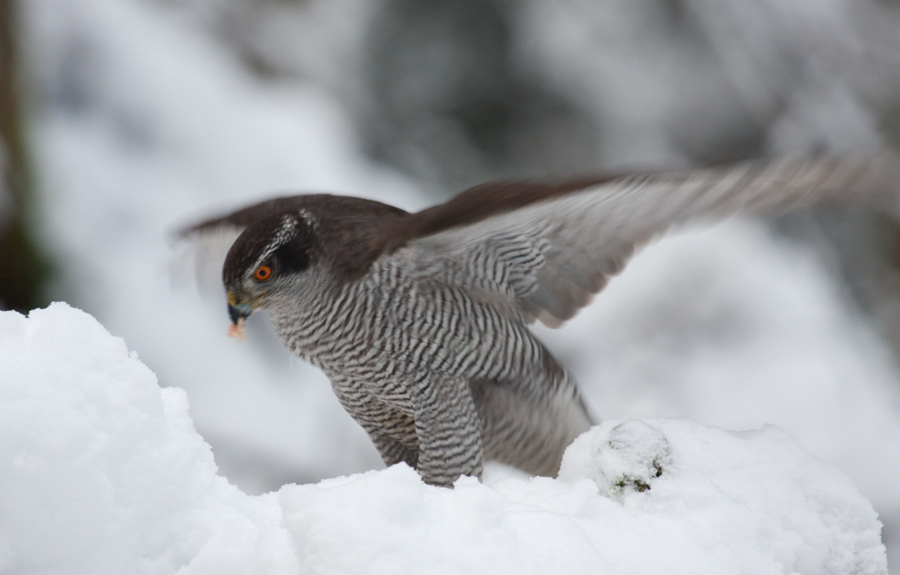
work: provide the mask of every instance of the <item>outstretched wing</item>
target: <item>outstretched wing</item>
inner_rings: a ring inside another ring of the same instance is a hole
[[[525,321],[537,319],[553,328],[575,315],[624,265],[638,246],[671,227],[695,220],[717,221],[735,214],[774,215],[825,200],[851,201],[860,200],[900,214],[900,161],[895,154],[886,153],[862,158],[840,157],[745,162],[734,166],[622,177],[549,186],[507,183],[480,186],[467,191],[447,203],[409,216],[384,239],[385,251],[402,250],[424,278],[435,277],[464,286]]]

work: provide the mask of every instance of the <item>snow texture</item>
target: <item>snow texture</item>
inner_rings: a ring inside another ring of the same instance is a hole
[[[331,191],[382,200],[412,211],[434,200],[406,179],[364,158],[351,117],[334,94],[308,79],[261,81],[172,2],[145,0],[31,0],[19,3],[27,33],[23,38],[31,69],[30,134],[40,195],[43,244],[61,266],[56,296],[84,308],[141,354],[162,385],[182,388],[190,399],[190,419],[214,452],[222,474],[247,493],[263,493],[287,483],[307,483],[381,467],[380,459],[365,434],[339,406],[324,375],[285,352],[261,313],[249,318],[247,345],[238,347],[224,335],[228,324],[223,294],[205,302],[190,290],[171,290],[167,276],[168,237],[176,226],[284,192]],[[687,230],[648,247],[580,314],[559,331],[535,330],[580,382],[592,410],[601,420],[684,418],[727,429],[756,429],[772,423],[794,436],[807,451],[845,472],[881,515],[886,545],[900,558],[900,379],[889,351],[872,328],[852,309],[822,262],[799,247],[775,239],[757,222],[737,221],[706,231]],[[686,160],[671,151],[670,118],[707,119],[698,124],[710,138],[723,126],[723,110],[702,97],[709,83],[692,81],[706,62],[693,63],[688,52],[666,67],[666,77],[686,78],[687,93],[669,90],[654,57],[671,51],[655,28],[631,30],[654,13],[650,2],[532,1],[520,22],[523,59],[563,89],[570,83],[588,108],[602,110],[609,125],[608,163],[680,164]],[[850,44],[866,40],[840,14],[869,4],[841,0],[806,0],[801,4],[724,0],[698,4],[738,15],[720,19],[714,10],[706,20],[711,38],[727,43],[737,28],[742,35],[731,57],[762,53],[761,68],[739,84],[751,90],[763,85],[751,81],[784,61],[771,38],[789,42],[822,18]],[[838,73],[816,99],[808,87],[795,96],[775,133],[762,135],[777,150],[796,140],[822,140],[841,150],[869,137],[870,121]],[[211,480],[211,489],[180,485],[196,505],[231,490]],[[176,548],[203,531],[188,521],[183,524]],[[55,482],[35,502],[35,513],[54,500]],[[739,16],[747,10],[766,32],[755,35]],[[820,76],[777,74],[815,84]],[[43,433],[40,424],[30,424],[14,433]],[[811,25],[803,14],[784,14],[796,7],[814,15]],[[73,541],[99,542],[77,529]],[[388,480],[356,475],[353,484]],[[222,522],[240,532],[241,521],[233,517]],[[102,506],[82,518],[89,524]],[[333,22],[318,23],[323,36]],[[133,544],[151,545],[155,535]],[[325,66],[336,75],[343,66]],[[303,56],[321,63],[318,53]]]
[[[248,496],[219,476],[210,449],[191,424],[185,392],[176,388],[160,388],[153,373],[126,346],[89,315],[62,303],[24,315],[0,312],[0,517],[0,571],[6,574],[237,573],[593,573],[747,573],[886,574],[886,557],[876,513],[843,473],[804,452],[785,432],[770,426],[759,431],[732,433],[681,420],[607,422],[582,435],[566,452],[560,479],[501,477],[487,485],[463,476],[452,490],[424,485],[414,470],[404,465],[305,485],[285,485],[276,493]]]

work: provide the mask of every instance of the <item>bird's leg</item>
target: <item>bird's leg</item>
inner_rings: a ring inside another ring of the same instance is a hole
[[[450,487],[459,476],[466,475],[481,478],[483,462],[481,424],[468,386],[463,380],[435,378],[433,373],[417,384],[415,420],[416,433],[419,441],[418,472],[426,483]]]
[[[395,439],[382,434],[378,430],[369,428],[369,426],[363,426],[366,430],[370,438],[377,449],[386,466],[388,467],[397,463],[403,462],[415,469],[417,468],[419,455],[418,450],[408,447]]]
[[[416,469],[419,455],[416,445],[416,430],[413,418],[367,394],[363,386],[333,381],[333,388],[344,409],[364,428],[378,451],[386,466],[390,466],[400,462],[404,462]]]

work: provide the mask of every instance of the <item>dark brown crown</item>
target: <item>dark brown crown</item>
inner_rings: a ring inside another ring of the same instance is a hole
[[[358,198],[319,194],[275,199],[249,207],[224,217],[208,221],[189,229],[186,233],[201,232],[223,226],[247,226],[229,250],[223,270],[223,279],[226,285],[237,285],[264,253],[271,248],[277,236],[283,236],[271,255],[282,273],[299,271],[314,262],[326,260],[339,276],[347,278],[356,277],[365,271],[378,255],[372,251],[373,239],[380,230],[407,214],[403,210],[381,203]]]

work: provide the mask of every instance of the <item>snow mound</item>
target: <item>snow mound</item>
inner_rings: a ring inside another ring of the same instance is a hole
[[[278,492],[249,497],[217,475],[210,449],[193,427],[182,390],[159,387],[154,374],[89,315],[61,303],[23,317],[13,312],[0,312],[0,533],[0,572],[5,573],[326,573],[726,573],[887,573],[877,514],[843,473],[804,452],[786,433],[771,427],[752,432],[732,433],[686,421],[608,422],[579,437],[566,453],[559,479],[502,477],[485,484],[463,477],[452,490],[423,485],[415,471],[403,465],[309,485],[286,485]]]

